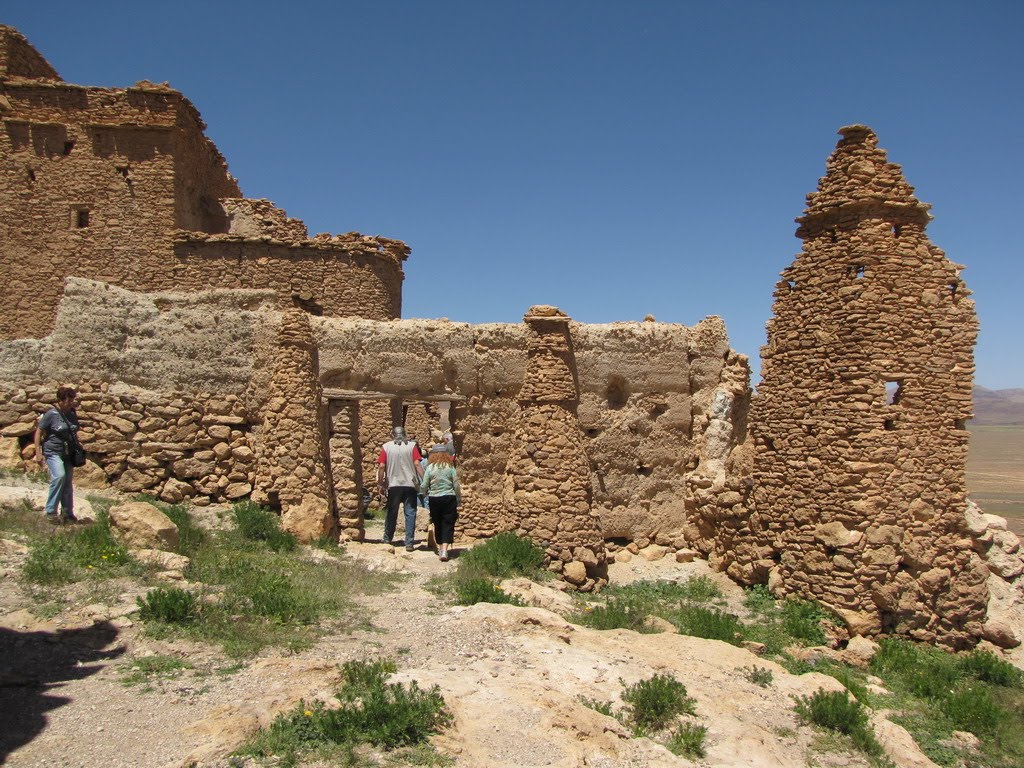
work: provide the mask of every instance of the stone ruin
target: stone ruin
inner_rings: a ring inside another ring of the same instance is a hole
[[[1015,545],[966,508],[965,469],[977,318],[958,271],[924,236],[929,213],[866,126],[847,126],[796,232],[805,245],[778,285],[758,393],[752,396],[747,358],[730,349],[723,321],[713,316],[691,328],[652,321],[584,326],[552,307],[532,307],[521,324],[471,324],[400,318],[405,243],[356,233],[308,237],[305,226],[265,200],[244,199],[191,102],[168,86],[142,82],[123,90],[68,85],[14,28],[0,26],[0,278],[7,288],[0,332],[0,463],[21,467],[32,458],[31,431],[59,384],[73,382],[81,391],[82,440],[90,458],[82,481],[199,505],[250,498],[279,510],[284,526],[307,541],[327,534],[354,541],[363,538],[363,493],[394,422],[427,444],[444,417],[454,431],[465,492],[457,535],[470,541],[512,529],[544,546],[550,568],[580,590],[599,589],[607,580],[606,562],[621,546],[694,548],[738,581],[821,601],[855,634],[891,633],[959,648],[996,635],[986,621],[988,551],[1001,553],[997,573],[1017,590],[1024,567]]]

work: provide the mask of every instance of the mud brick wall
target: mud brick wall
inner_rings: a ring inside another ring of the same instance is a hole
[[[519,410],[513,444],[505,471],[505,501],[509,521],[517,531],[545,549],[549,568],[583,591],[589,591],[607,584],[606,554],[600,520],[592,510],[591,468],[577,414],[578,390],[575,359],[569,329],[569,318],[552,306],[534,306],[523,318],[529,329],[526,378],[518,394]]]
[[[845,619],[852,633],[889,632],[957,648],[971,645],[980,636],[987,598],[986,571],[965,532],[965,467],[977,322],[974,307],[960,277],[960,268],[926,238],[927,206],[918,201],[898,166],[888,162],[873,132],[864,126],[847,126],[827,165],[827,171],[799,221],[803,249],[777,286],[767,345],[762,349],[763,377],[751,414],[755,453],[752,529],[776,555],[768,580],[776,594],[795,594],[821,601]]]

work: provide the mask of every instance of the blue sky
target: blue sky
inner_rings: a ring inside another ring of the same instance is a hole
[[[531,304],[552,303],[584,323],[644,319],[691,324],[712,313],[724,317],[734,348],[750,356],[756,373],[774,283],[799,250],[793,221],[816,184],[842,124],[867,123],[933,211],[930,239],[965,269],[983,324],[977,352],[977,383],[992,388],[1024,387],[1024,346],[1021,329],[1024,271],[1018,222],[1024,221],[1022,102],[1024,2],[689,2],[574,0],[405,0],[271,3],[256,0],[245,3],[10,3],[0,10],[0,22],[17,26],[70,83],[123,87],[142,79],[168,82],[196,103],[246,196],[270,198],[316,233],[358,231],[405,240],[414,251],[406,265],[403,316],[478,322],[517,322]]]

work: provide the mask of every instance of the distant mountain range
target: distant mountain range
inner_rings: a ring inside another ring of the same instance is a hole
[[[1024,389],[1011,389],[991,390],[976,385],[973,392],[975,417],[971,420],[970,425],[1024,425]]]

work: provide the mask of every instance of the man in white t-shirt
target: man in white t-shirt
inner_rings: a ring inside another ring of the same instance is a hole
[[[384,536],[385,543],[391,544],[395,532],[399,505],[404,505],[405,531],[405,549],[413,552],[416,520],[417,492],[423,472],[420,462],[422,457],[416,443],[408,439],[404,428],[396,425],[392,430],[392,440],[384,444],[378,457],[377,481],[381,494],[387,497]]]

